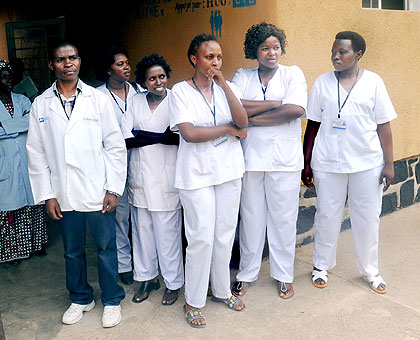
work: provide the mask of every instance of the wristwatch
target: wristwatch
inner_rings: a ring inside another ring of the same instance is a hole
[[[107,193],[108,193],[117,197],[118,198],[122,196],[117,193],[112,191],[109,191],[108,189]]]

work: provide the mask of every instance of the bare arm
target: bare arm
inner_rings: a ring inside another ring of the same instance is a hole
[[[292,104],[284,104],[277,108],[268,112],[250,117],[249,118],[249,124],[252,125],[262,126],[279,125],[296,119],[302,116],[305,112],[304,108],[298,105]]]
[[[383,151],[385,164],[382,170],[379,183],[382,184],[384,178],[386,181],[383,191],[386,191],[394,178],[393,157],[393,148],[392,133],[391,129],[390,122],[385,123],[377,125],[377,130]]]
[[[246,127],[248,124],[248,116],[244,108],[241,103],[237,98],[226,81],[221,71],[214,68],[210,68],[208,72],[208,77],[212,79],[224,90],[227,100],[231,113],[233,121],[237,127],[241,129]]]
[[[250,117],[270,111],[278,108],[282,105],[282,101],[270,100],[251,100],[241,99],[241,102],[247,113],[248,117]]]
[[[312,170],[310,165],[314,143],[316,137],[320,126],[319,122],[308,120],[308,121],[304,137],[303,149],[304,157],[304,168],[302,172],[301,178],[304,184],[305,185],[310,188],[313,184],[313,177]]]

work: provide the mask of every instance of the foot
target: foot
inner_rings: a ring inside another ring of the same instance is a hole
[[[95,302],[93,299],[92,302],[88,304],[83,305],[81,304],[72,303],[70,306],[63,315],[62,319],[62,323],[64,324],[71,325],[76,323],[81,320],[83,316],[83,312],[87,312],[91,310],[95,307]]]
[[[160,289],[160,285],[159,280],[156,278],[151,280],[142,282],[138,292],[134,294],[132,301],[135,303],[140,303],[147,299],[149,295],[149,294],[152,290],[156,290]]]
[[[369,281],[369,285],[372,290],[379,294],[383,294],[387,293],[387,285],[383,278],[379,275],[375,276],[364,276],[364,278],[368,283]]]
[[[291,298],[294,294],[293,284],[291,283],[287,283],[279,281],[277,282],[278,286],[278,291],[280,298],[285,299]]]
[[[244,281],[236,281],[233,285],[231,289],[232,294],[239,297],[240,296],[244,296],[246,293],[248,289],[249,285],[249,283]]]
[[[15,260],[7,261],[6,263],[12,266],[17,266],[21,264],[21,260],[19,259]]]
[[[227,306],[230,310],[231,309],[235,311],[241,311],[245,309],[245,306],[242,300],[238,299],[240,298],[234,295],[230,295],[232,296],[226,299],[223,299],[223,301]]]
[[[42,248],[34,252],[33,254],[41,258],[45,257],[46,255],[47,257],[47,252],[45,247],[43,245]]]
[[[201,328],[205,326],[206,325],[206,321],[204,316],[199,308],[195,308],[191,306],[186,303],[184,306],[185,317],[189,325],[196,328]]]
[[[133,277],[133,273],[132,271],[128,271],[128,272],[119,273],[119,277],[122,283],[127,284],[125,285],[130,285],[134,282]]]
[[[167,288],[166,288],[163,295],[162,301],[162,305],[172,305],[177,301],[178,297],[178,291],[180,290],[171,290]]]
[[[118,306],[105,306],[104,308],[102,320],[102,326],[105,328],[113,327],[119,324],[121,320],[121,309],[120,305],[116,305]]]
[[[328,283],[328,274],[327,270],[321,270],[315,267],[313,267],[312,276],[312,282],[315,287],[319,288],[323,288],[327,287]]]

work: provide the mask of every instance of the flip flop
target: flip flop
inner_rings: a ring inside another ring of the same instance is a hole
[[[236,281],[233,285],[231,289],[232,294],[238,297],[243,296],[245,295],[248,289],[249,285],[249,283],[244,281]]]
[[[287,299],[291,298],[294,294],[293,285],[292,283],[287,283],[279,281],[278,282],[278,289],[279,297],[283,299]],[[291,292],[292,293],[288,295],[289,292]],[[288,287],[287,285],[289,284],[290,286]]]
[[[200,309],[201,308],[194,308],[187,312],[186,310],[186,306],[184,304],[184,309],[185,317],[187,322],[191,327],[198,328],[202,328],[206,326],[206,324],[197,324],[193,323],[194,320],[198,320],[200,319],[205,321],[205,318],[202,313]]]
[[[243,308],[239,309],[237,308],[238,304],[239,303],[243,301],[238,297],[234,295],[231,295],[229,298],[225,299],[220,299],[214,296],[212,296],[211,300],[214,302],[220,303],[222,302],[230,309],[234,311],[238,311],[239,312],[244,310],[245,309],[245,305],[243,305]]]
[[[158,279],[156,282],[150,281],[144,281],[142,282],[138,292],[134,294],[132,301],[135,303],[140,303],[147,299],[149,297],[149,293],[153,290],[159,290],[160,288],[160,283]],[[146,291],[148,295],[144,296],[144,294]]]
[[[171,290],[167,288],[166,288],[163,295],[162,301],[162,305],[163,305],[167,306],[172,305],[177,301],[178,297],[178,291],[180,290]],[[165,304],[164,302],[165,300]]]

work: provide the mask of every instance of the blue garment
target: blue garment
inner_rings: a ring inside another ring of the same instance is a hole
[[[34,204],[28,173],[28,161],[26,149],[26,141],[29,124],[29,111],[31,107],[31,103],[29,99],[23,95],[11,93],[14,109],[14,118],[0,101],[0,121],[2,125],[0,129],[0,211],[16,210],[25,206]]]
[[[93,288],[87,283],[87,266],[85,249],[86,239],[86,221],[92,234],[97,249],[98,259],[98,273],[99,283],[101,290],[101,301],[104,306],[110,306],[119,305],[121,300],[125,297],[124,289],[118,285],[118,270],[116,244],[115,221],[115,212],[102,214],[101,211],[88,212],[68,211],[63,213],[63,218],[57,222],[63,235],[64,251],[64,255],[66,267],[66,286],[69,292],[69,297],[72,303],[83,304],[89,304],[93,299]]]

